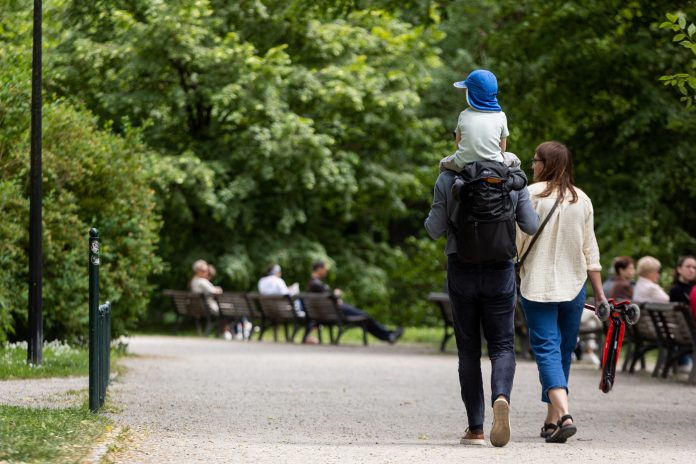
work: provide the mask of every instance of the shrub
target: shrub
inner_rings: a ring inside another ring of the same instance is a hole
[[[43,106],[43,277],[44,329],[46,339],[86,339],[88,321],[87,300],[87,240],[89,227],[95,226],[100,230],[102,241],[101,300],[111,299],[114,308],[113,330],[116,335],[126,332],[146,310],[150,294],[149,276],[161,268],[161,260],[154,254],[161,221],[155,209],[154,191],[150,187],[156,158],[143,147],[136,131],[126,130],[122,137],[97,127],[96,119],[90,112],[62,100],[48,101]],[[29,185],[30,63],[27,53],[7,46],[0,53],[0,119],[0,216],[4,217],[0,224],[0,342],[10,339],[23,339],[26,328],[27,310]]]

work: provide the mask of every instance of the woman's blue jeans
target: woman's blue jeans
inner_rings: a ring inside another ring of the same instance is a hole
[[[555,388],[563,388],[568,390],[568,383],[571,361],[571,355],[576,347],[581,317],[585,302],[585,289],[584,284],[578,295],[571,301],[546,303],[531,301],[521,297],[522,304],[529,331],[530,345],[535,356],[542,388],[541,400],[549,404],[548,391]]]

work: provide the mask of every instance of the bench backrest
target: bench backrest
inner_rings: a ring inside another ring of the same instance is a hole
[[[182,316],[203,317],[209,312],[208,306],[205,300],[205,296],[201,294],[197,294],[187,291],[165,290],[164,294],[171,297],[176,313]]]
[[[449,324],[453,324],[452,306],[448,294],[443,292],[431,292],[428,296],[428,301],[435,303],[441,310],[442,315],[445,321]]]
[[[288,321],[295,320],[297,317],[292,300],[289,295],[263,295],[256,293],[248,293],[247,296],[250,300],[255,302],[266,320],[273,321]]]
[[[639,305],[641,309],[641,316],[635,325],[632,326],[633,333],[643,341],[656,342],[658,337],[656,330],[656,326],[652,315],[648,310],[645,303]]]
[[[333,323],[343,321],[342,313],[339,308],[336,300],[331,293],[314,293],[308,292],[306,293],[300,293],[299,297],[303,304],[303,307],[308,318],[315,321],[326,323]]]
[[[219,307],[220,313],[222,316],[231,317],[254,317],[254,312],[253,305],[249,300],[246,293],[238,292],[223,292],[222,294],[216,295]]]
[[[679,345],[692,346],[696,345],[696,328],[689,308],[681,303],[645,303],[643,306],[643,311],[647,311],[652,319],[659,336],[663,338]]]

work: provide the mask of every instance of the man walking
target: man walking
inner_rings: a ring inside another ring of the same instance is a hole
[[[441,172],[435,184],[433,202],[424,226],[433,240],[447,234],[445,253],[448,257],[447,279],[449,296],[452,303],[455,334],[459,359],[459,375],[462,399],[468,415],[468,427],[460,442],[467,445],[484,445],[484,400],[481,369],[481,327],[486,339],[492,367],[491,382],[493,409],[493,425],[490,436],[493,446],[505,446],[510,440],[509,410],[510,398],[516,364],[514,350],[514,315],[516,303],[516,286],[513,259],[516,254],[514,243],[515,223],[527,234],[535,234],[539,225],[539,218],[532,206],[526,186],[526,178],[521,170],[514,171],[497,162],[477,162],[467,165],[460,175],[450,170]]]

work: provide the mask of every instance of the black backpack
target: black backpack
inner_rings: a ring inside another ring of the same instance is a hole
[[[450,225],[456,237],[458,258],[462,263],[479,264],[492,263],[508,261],[517,255],[516,240],[515,208],[509,193],[513,190],[520,190],[527,186],[527,178],[521,169],[512,169],[502,163],[491,161],[480,161],[467,164],[456,177],[452,189],[453,197],[458,204],[454,212],[454,220]]]

